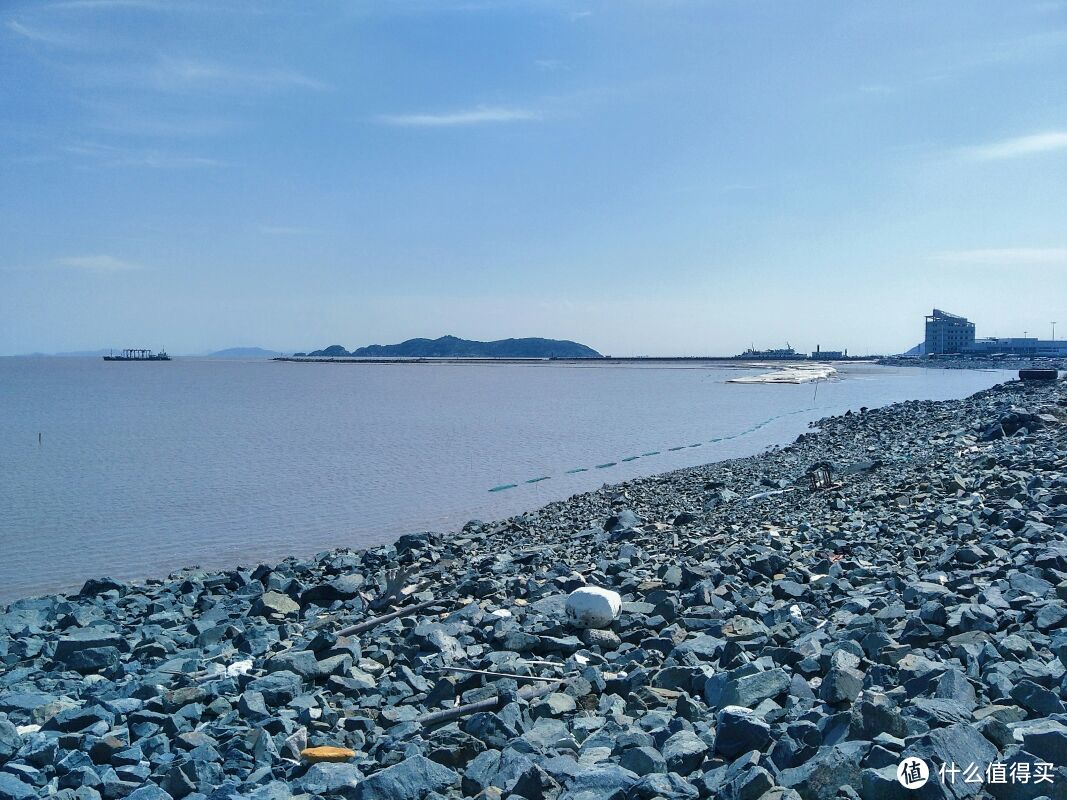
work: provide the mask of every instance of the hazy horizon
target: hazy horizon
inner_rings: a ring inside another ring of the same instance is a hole
[[[922,340],[923,316],[936,306],[973,320],[979,336],[1048,336],[1067,300],[1067,3],[1061,2],[880,4],[731,4],[693,0],[426,0],[327,2],[311,5],[218,0],[17,0],[0,14],[0,187],[0,355],[94,350],[111,343],[198,354],[243,345],[289,352],[339,344],[351,347],[449,334],[480,341],[533,336],[575,340],[608,355],[729,355],[747,348],[848,349],[851,354],[902,352]]]

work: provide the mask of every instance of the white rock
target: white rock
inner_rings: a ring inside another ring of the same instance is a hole
[[[593,586],[586,586],[574,590],[568,597],[565,608],[565,612],[570,622],[578,628],[604,628],[610,625],[619,614],[621,607],[621,596],[613,591]]]

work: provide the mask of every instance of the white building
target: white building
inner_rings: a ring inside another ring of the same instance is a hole
[[[1067,355],[1067,340],[1042,340],[1031,337],[989,337],[976,340],[963,348],[963,353],[977,355],[1007,354],[1034,357],[1039,356],[1061,357]]]

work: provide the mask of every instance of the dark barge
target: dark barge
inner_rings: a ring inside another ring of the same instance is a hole
[[[162,349],[157,355],[153,351],[146,349],[124,349],[121,355],[116,355],[113,353],[103,356],[104,361],[167,361],[171,360],[170,356]]]

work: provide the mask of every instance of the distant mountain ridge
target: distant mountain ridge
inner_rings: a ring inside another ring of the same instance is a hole
[[[187,354],[195,357],[218,358],[271,358],[282,355],[282,352],[255,347],[234,347],[208,353],[201,353]],[[113,353],[121,353],[122,347],[114,347],[93,350],[47,353],[37,352],[23,355],[25,357],[92,357],[96,358]]]
[[[341,344],[299,355],[314,357],[407,358],[600,358],[601,354],[587,346],[573,341],[538,338],[515,338],[485,342],[461,339],[450,334],[436,339],[417,338],[390,345],[371,345],[347,351]]]
[[[264,349],[259,347],[235,347],[221,350],[210,353],[208,357],[215,358],[271,358],[281,355],[281,352]]]

